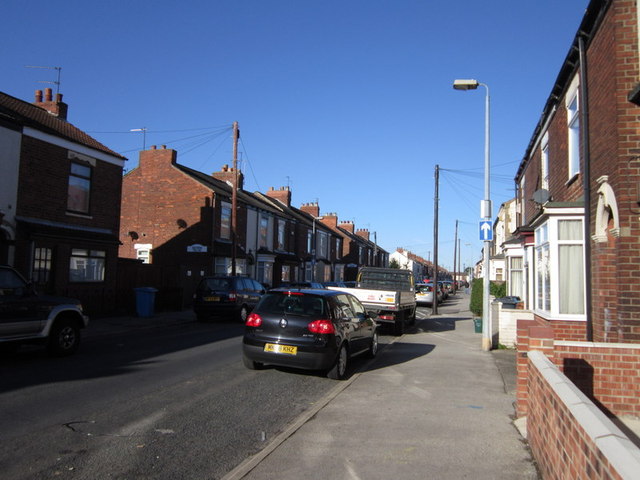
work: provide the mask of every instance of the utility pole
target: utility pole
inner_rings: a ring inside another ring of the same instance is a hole
[[[438,311],[437,303],[437,292],[439,287],[438,282],[438,228],[439,196],[439,165],[435,165],[435,169],[434,212],[434,258],[433,263],[434,267],[433,276],[433,290],[432,313],[433,315],[437,315]]]
[[[453,273],[454,291],[455,289],[455,284],[457,276],[456,273],[456,266],[457,254],[459,254],[457,247],[458,241],[458,220],[456,220],[455,228],[454,245],[454,250],[453,269]]]
[[[232,189],[232,212],[231,219],[232,241],[232,275],[235,277],[236,273],[237,243],[237,200],[238,172],[237,161],[238,145],[239,133],[238,122],[233,122],[233,169],[234,177]]]

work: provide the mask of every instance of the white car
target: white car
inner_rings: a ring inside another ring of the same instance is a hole
[[[416,284],[415,289],[416,304],[420,305],[433,305],[433,286],[430,284]]]

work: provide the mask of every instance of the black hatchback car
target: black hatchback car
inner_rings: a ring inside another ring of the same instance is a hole
[[[344,379],[350,357],[364,353],[373,358],[378,351],[378,336],[375,319],[368,313],[356,297],[348,293],[331,290],[302,289],[298,290],[274,289],[265,294],[254,310],[247,318],[243,343],[243,362],[248,369],[257,369],[266,364],[304,369],[325,371],[331,379]]]
[[[203,278],[196,289],[193,308],[199,322],[205,321],[213,317],[231,317],[240,321],[245,322],[248,315],[256,305],[266,290],[262,284],[248,277],[240,276],[212,276]]]

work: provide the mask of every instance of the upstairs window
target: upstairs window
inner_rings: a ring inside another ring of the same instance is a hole
[[[284,220],[278,220],[277,239],[277,250],[284,251],[286,246],[286,234],[285,236],[286,230],[286,224]]]
[[[579,110],[579,105],[577,89],[567,104],[568,139],[568,170],[569,180],[573,179],[580,171],[580,133]]]
[[[220,238],[225,239],[227,240],[231,238],[231,217],[232,209],[230,204],[226,203],[221,203]]]
[[[545,135],[542,145],[541,154],[541,188],[549,191],[549,156],[548,135]]]
[[[260,216],[259,237],[259,248],[268,248],[268,218],[265,216]]]
[[[91,185],[92,168],[88,165],[72,162],[70,171],[68,187],[67,210],[80,213],[89,213]]]

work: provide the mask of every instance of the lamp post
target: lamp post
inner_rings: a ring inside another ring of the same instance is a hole
[[[457,90],[474,90],[481,86],[486,89],[485,108],[485,167],[484,180],[485,186],[484,199],[481,205],[481,216],[484,222],[491,222],[492,211],[490,196],[490,93],[488,85],[481,83],[474,79],[456,79],[453,84],[453,88]],[[488,235],[484,235],[483,260],[483,320],[482,349],[485,351],[490,351],[492,347],[492,328],[490,316],[489,295],[490,297],[490,246],[491,242]]]

